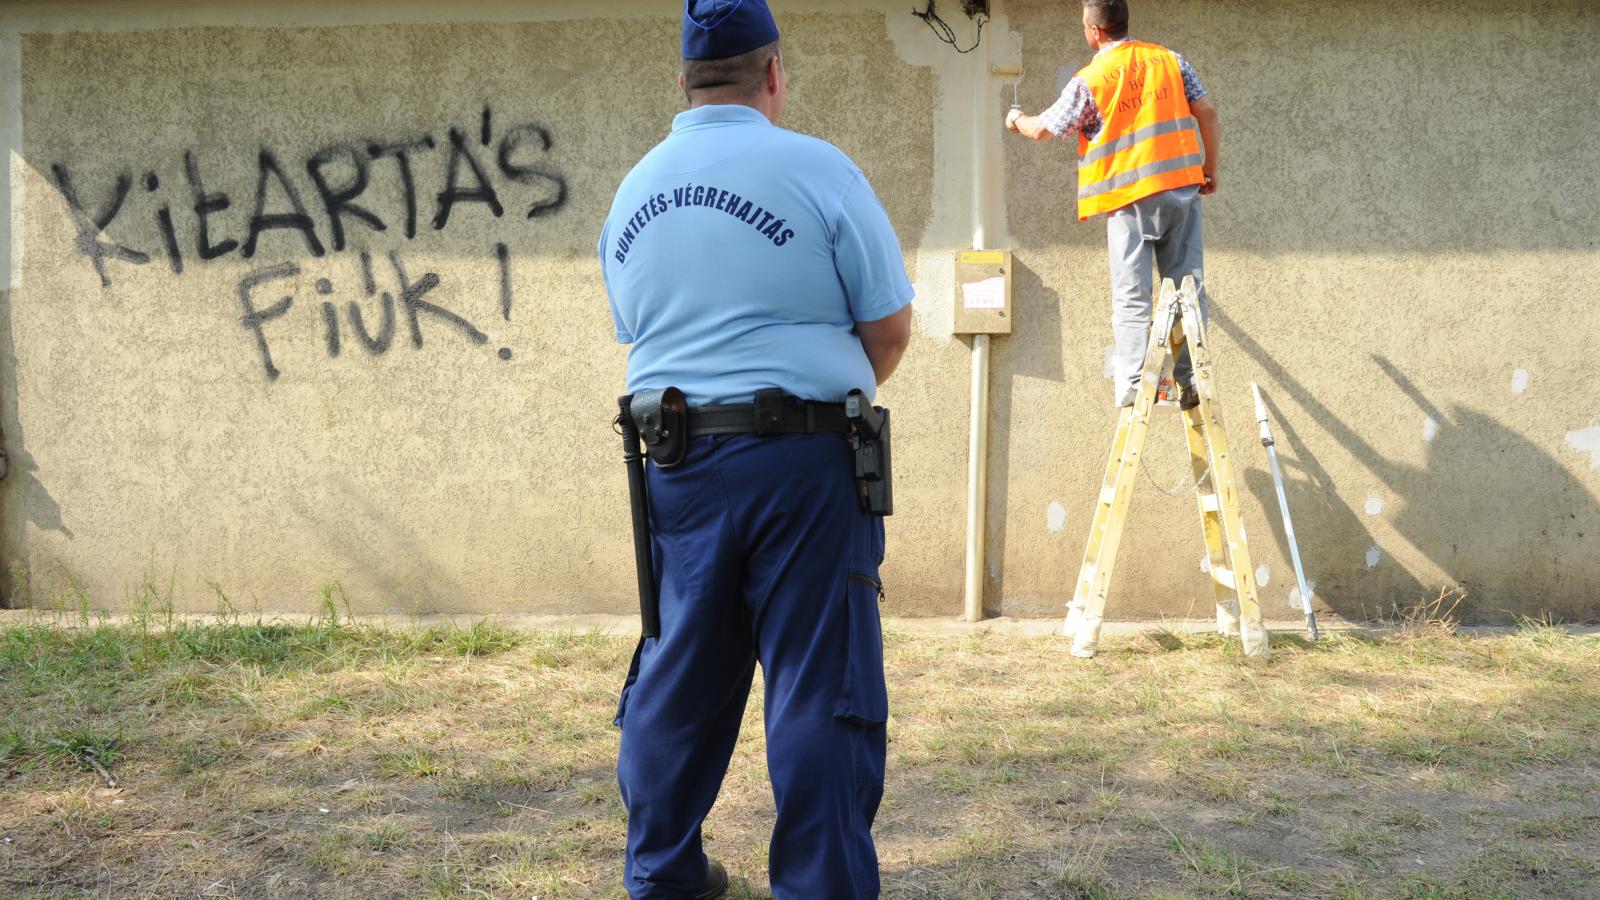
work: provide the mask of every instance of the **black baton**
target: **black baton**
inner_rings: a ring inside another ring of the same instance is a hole
[[[645,638],[660,637],[659,607],[654,575],[651,533],[649,520],[645,465],[645,457],[641,449],[638,430],[631,413],[632,394],[618,398],[620,413],[618,423],[623,442],[624,460],[627,469],[642,627],[641,635]]]

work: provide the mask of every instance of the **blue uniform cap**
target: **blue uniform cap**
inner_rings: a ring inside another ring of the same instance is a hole
[[[765,0],[686,0],[682,31],[682,58],[693,60],[715,60],[736,56],[778,40],[779,31]]]

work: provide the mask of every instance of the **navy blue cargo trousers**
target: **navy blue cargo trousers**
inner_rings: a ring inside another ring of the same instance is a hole
[[[883,791],[888,706],[883,669],[879,569],[884,550],[883,521],[858,510],[848,442],[838,434],[780,436],[716,435],[693,438],[685,462],[669,471],[651,465],[647,476],[661,614],[661,636],[641,641],[623,689],[617,720],[622,730],[617,776],[629,818],[624,882],[632,898],[690,897],[707,878],[700,831],[726,773],[758,661],[764,677],[767,762],[777,808],[768,861],[775,898],[871,898],[879,895],[876,851],[870,831]]]

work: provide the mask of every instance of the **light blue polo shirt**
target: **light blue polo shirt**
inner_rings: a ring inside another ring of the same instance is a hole
[[[885,212],[860,169],[832,144],[774,126],[758,110],[740,105],[710,105],[679,113],[669,136],[642,159],[620,185],[599,240],[598,250],[619,343],[629,344],[627,385],[630,392],[677,386],[693,405],[749,402],[757,390],[776,387],[803,399],[838,402],[853,388],[874,396],[876,383],[853,323],[883,319],[913,299],[899,244]]]

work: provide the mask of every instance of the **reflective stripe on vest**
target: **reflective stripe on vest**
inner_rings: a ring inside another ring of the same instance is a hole
[[[1204,183],[1203,158],[1195,123],[1185,93],[1176,55],[1161,46],[1129,40],[1099,55],[1077,75],[1088,87],[1102,116],[1102,129],[1092,142],[1080,136],[1079,161],[1079,218],[1083,219],[1114,210],[1164,190]]]

